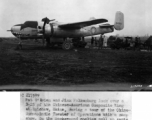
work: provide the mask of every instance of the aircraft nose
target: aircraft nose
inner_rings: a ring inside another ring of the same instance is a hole
[[[14,26],[11,27],[11,31],[13,34],[14,28]]]
[[[11,31],[14,32],[19,32],[20,31],[20,27],[22,26],[17,26],[15,25],[11,27]]]
[[[11,27],[11,30],[12,34],[16,36],[18,34],[19,34],[21,26],[17,25],[15,25]]]

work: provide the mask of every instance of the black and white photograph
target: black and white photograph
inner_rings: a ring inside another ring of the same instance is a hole
[[[150,91],[152,90],[152,4],[152,0],[0,0],[0,92],[0,119],[9,120],[147,120],[151,119],[151,107],[152,96]]]
[[[150,91],[152,87],[152,13],[151,0],[1,0],[0,9],[0,90],[5,91],[9,90],[14,91],[20,91],[24,90],[29,91]]]

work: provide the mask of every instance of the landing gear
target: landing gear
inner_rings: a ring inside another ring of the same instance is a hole
[[[63,44],[62,43],[62,47],[64,50],[68,50],[72,49],[72,42],[71,42],[65,38]]]
[[[73,43],[73,46],[79,48],[85,48],[86,44],[87,44],[84,39],[84,37],[80,38],[74,38],[72,39]]]
[[[20,42],[22,42],[19,36],[19,42],[16,48],[16,50],[21,50],[22,48],[22,43]]]
[[[43,46],[45,46],[45,39],[43,35],[42,40]]]
[[[19,42],[16,48],[16,50],[22,50],[22,44],[20,43]]]
[[[53,48],[55,44],[51,42],[50,43],[50,38],[46,38],[46,47],[49,48]]]
[[[46,38],[46,47],[49,48],[50,46],[50,38]]]

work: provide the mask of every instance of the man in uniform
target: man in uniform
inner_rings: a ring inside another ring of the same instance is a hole
[[[91,48],[93,48],[94,41],[94,37],[92,37],[91,40]]]
[[[99,40],[99,45],[98,49],[102,49],[103,45],[103,38],[101,33]]]

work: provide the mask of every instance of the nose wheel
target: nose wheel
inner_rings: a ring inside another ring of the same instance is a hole
[[[22,50],[22,46],[21,42],[19,42],[16,48],[16,50]]]
[[[20,36],[17,38],[19,38],[19,42],[16,48],[17,50],[21,50],[22,48],[22,42],[20,38]]]
[[[18,45],[20,50],[21,48],[22,50],[22,45],[20,41]]]

